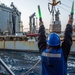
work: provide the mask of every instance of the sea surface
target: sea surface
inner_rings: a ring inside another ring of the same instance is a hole
[[[40,61],[40,54],[36,53],[24,52],[17,52],[11,51],[13,52],[7,51],[0,51],[0,57],[7,65],[14,73],[16,75],[40,75],[41,73],[41,62],[40,62],[36,65],[35,65],[38,61],[39,59]],[[67,65],[68,65],[67,71],[68,71],[67,75],[75,75],[75,55],[73,54],[74,55],[69,55],[68,61]],[[5,74],[10,75],[4,70],[3,69],[4,73],[7,73]]]

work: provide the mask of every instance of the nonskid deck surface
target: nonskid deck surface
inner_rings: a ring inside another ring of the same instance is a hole
[[[28,52],[17,52],[11,51],[13,52],[7,51],[9,52],[5,51],[0,51],[0,56],[3,60],[8,66],[9,68],[10,66],[10,68],[15,74],[16,75],[21,75],[32,67],[40,58],[40,54]],[[71,75],[75,75],[75,54],[71,55],[69,55],[68,62],[68,74]],[[38,65],[27,74],[25,75],[40,75],[41,73],[41,61]]]

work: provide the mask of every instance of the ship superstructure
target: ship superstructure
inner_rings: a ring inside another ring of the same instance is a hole
[[[59,13],[60,15],[59,10],[57,10],[55,14],[55,20],[52,15],[52,23],[50,25],[50,30],[49,28],[50,32],[62,33],[61,32],[61,22],[59,18]]]
[[[17,8],[14,6],[13,1],[10,6],[11,7],[7,7],[5,4],[1,3],[0,6],[0,34],[2,34],[2,35],[7,33],[10,34],[15,34],[16,32],[20,32],[20,30],[22,31],[23,30],[19,28],[21,27],[20,26],[22,27],[21,16],[21,12],[19,12]]]

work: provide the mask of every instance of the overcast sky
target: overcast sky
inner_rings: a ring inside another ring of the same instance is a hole
[[[38,11],[37,6],[40,5],[41,10],[44,24],[46,28],[49,28],[49,25],[51,21],[51,16],[48,10],[48,2],[51,2],[53,0],[0,0],[1,2],[2,3],[3,3],[9,7],[10,7],[11,2],[15,3],[14,4],[21,13],[21,19],[23,23],[24,27],[24,28],[28,28],[29,26],[29,16],[33,14],[35,11],[36,13],[37,18],[38,16]],[[56,7],[56,9],[59,8],[60,12],[60,17],[62,28],[62,30],[64,30],[68,20],[71,9],[70,7],[72,6],[72,1],[74,0],[61,0],[61,6],[59,3]]]

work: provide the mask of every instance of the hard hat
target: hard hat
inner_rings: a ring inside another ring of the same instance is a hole
[[[53,32],[54,33],[52,33],[48,36],[47,43],[48,45],[52,46],[56,46],[60,45],[60,38],[58,34]]]

